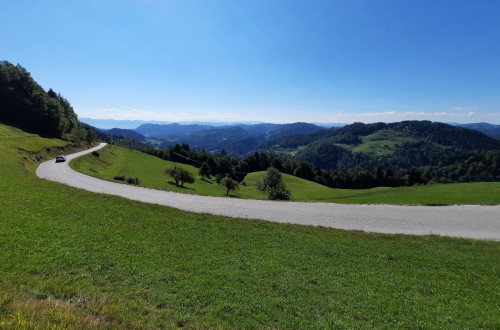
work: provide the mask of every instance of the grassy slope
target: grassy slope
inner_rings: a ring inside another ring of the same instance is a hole
[[[362,138],[362,144],[351,149],[356,152],[373,153],[380,155],[384,155],[393,154],[398,145],[401,145],[406,142],[415,142],[416,139],[400,136],[400,133],[390,130],[381,130],[377,132]]]
[[[106,195],[95,194],[38,179],[33,175],[33,166],[19,166],[26,153],[14,148],[38,149],[62,143],[25,135],[5,148],[6,129],[0,125],[0,166],[3,170],[0,187],[0,328],[31,327],[85,327],[94,326],[143,328],[152,327],[314,327],[472,327],[500,328],[499,298],[500,282],[500,243],[426,236],[383,235],[225,218],[179,211],[170,208],[144,204]]]
[[[75,159],[70,163],[71,167],[86,174],[94,176],[103,179],[113,181],[114,175],[122,175],[126,177],[139,177],[141,185],[157,189],[167,190],[204,195],[225,196],[227,190],[217,185],[214,178],[204,181],[199,178],[198,169],[192,166],[165,161],[157,157],[151,156],[141,152],[129,150],[121,147],[113,146],[108,146],[99,151],[99,158],[91,154]],[[179,187],[175,185],[173,179],[164,174],[165,169],[174,166],[183,167],[191,172],[196,178],[195,183],[191,184],[187,184],[183,187]],[[233,191],[229,194],[236,197],[262,199],[266,196],[260,192],[255,188],[241,186],[239,190]]]
[[[362,190],[333,189],[289,175],[283,174],[283,179],[291,191],[294,200],[301,201],[309,201],[347,203],[384,204],[414,204],[437,205],[462,204],[500,204],[500,183],[473,183],[423,186],[396,188],[378,188]],[[205,195],[224,196],[226,190],[216,185],[215,181],[211,183],[197,179],[194,184],[186,184],[185,188],[176,187],[169,178],[164,175],[165,168],[174,166],[174,164],[143,153],[114,146],[109,146],[99,152],[101,157],[89,155],[77,159],[71,162],[72,167],[84,173],[104,179],[111,180],[117,174],[127,176],[140,177],[142,185],[153,188]],[[265,172],[256,172],[248,175],[245,179],[247,186],[241,186],[239,191],[230,192],[232,196],[243,198],[265,199],[266,195],[256,190],[256,182],[263,176]],[[196,178],[198,169],[188,165],[176,164],[191,171]]]

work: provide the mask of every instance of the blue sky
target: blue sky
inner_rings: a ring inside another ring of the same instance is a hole
[[[70,101],[80,117],[174,121],[258,121],[282,123],[298,121],[336,123],[394,121],[411,119],[466,123],[484,121],[500,125],[500,0],[476,0],[472,1],[382,0],[251,0],[64,0],[3,1],[0,9],[0,59],[24,66],[45,89],[52,88]]]

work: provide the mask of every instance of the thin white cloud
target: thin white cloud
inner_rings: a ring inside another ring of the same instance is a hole
[[[162,121],[178,122],[187,121],[202,121],[225,122],[250,121],[262,121],[279,123],[303,121],[306,122],[331,122],[344,123],[361,122],[370,123],[382,121],[383,122],[395,122],[405,120],[430,120],[448,122],[461,122],[482,121],[494,123],[498,123],[500,119],[500,113],[493,113],[481,114],[475,111],[464,111],[475,107],[463,107],[463,111],[435,111],[437,112],[413,111],[399,112],[395,110],[376,112],[369,112],[355,113],[343,112],[331,113],[327,116],[317,114],[315,115],[303,110],[300,115],[293,115],[291,114],[284,119],[280,117],[276,109],[246,109],[245,113],[254,114],[242,116],[237,113],[229,111],[218,111],[215,109],[181,109],[185,111],[158,112],[141,109],[129,109],[125,110],[117,108],[109,108],[90,111],[77,111],[79,117],[85,117],[99,119]]]
[[[172,112],[157,112],[140,109],[121,110],[117,108],[108,108],[94,111],[79,111],[79,116],[88,117],[95,119],[135,120],[156,121],[233,121],[246,120],[249,118],[239,117],[236,113],[230,112],[219,112],[215,111],[203,112],[199,111],[185,112],[180,112],[176,113]]]
[[[423,112],[404,112],[403,115],[406,116],[424,116],[428,114],[424,112]]]
[[[475,115],[475,113],[474,112],[462,113],[444,112],[437,112],[433,114],[435,115],[433,116],[439,116],[456,117],[470,117]]]
[[[106,108],[104,109],[98,110],[98,112],[103,113],[115,113],[121,111],[117,108]]]
[[[378,117],[393,116],[397,114],[397,112],[395,111],[388,111],[386,112],[375,112],[363,113],[353,114],[337,113],[332,116],[339,117]]]
[[[234,113],[228,112],[212,112],[208,113],[208,116],[214,118],[235,118],[238,116]]]
[[[469,107],[462,106],[459,106],[452,108],[457,111],[467,110],[472,111],[477,111],[478,109],[478,107],[476,106],[467,106]]]
[[[387,116],[391,116],[396,115],[396,111],[388,111],[386,112],[380,112],[368,113],[360,114],[360,116],[367,117],[376,117]]]
[[[354,122],[359,121],[368,123],[377,121],[394,122],[404,120],[434,120],[450,120],[453,118],[467,118],[476,117],[476,113],[472,111],[466,113],[462,112],[447,112],[443,111],[439,112],[411,111],[404,112],[390,111],[383,112],[372,112],[352,114],[342,113],[332,114],[328,120],[341,120],[344,122]]]

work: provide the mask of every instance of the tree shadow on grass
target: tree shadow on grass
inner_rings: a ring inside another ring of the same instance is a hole
[[[175,184],[175,182],[168,181],[167,183],[173,186],[183,189],[187,190],[191,190],[195,191],[196,189],[188,187]]]

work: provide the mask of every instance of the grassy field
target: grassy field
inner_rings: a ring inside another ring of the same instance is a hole
[[[103,149],[99,150],[99,157],[89,154],[85,156],[77,158],[70,163],[71,167],[83,173],[106,180],[121,182],[112,179],[117,175],[121,175],[127,177],[138,177],[141,182],[141,186],[164,190],[168,190],[186,193],[205,195],[222,196],[226,196],[226,189],[219,186],[213,177],[209,180],[200,180],[198,173],[198,169],[192,166],[183,164],[170,162],[144,153],[116,146],[107,146]],[[165,169],[174,166],[182,167],[190,171],[194,175],[196,179],[193,184],[187,184],[183,187],[176,186],[173,179],[164,174]],[[246,187],[241,185],[239,190],[231,191],[230,195],[235,197],[246,198],[263,199],[267,197],[254,187]]]
[[[394,188],[382,187],[364,190],[332,189],[310,181],[305,180],[289,175],[283,174],[283,179],[291,191],[293,199],[297,201],[306,201],[363,204],[449,205],[454,204],[500,204],[500,183],[477,183],[447,184]],[[143,186],[159,189],[204,195],[219,196],[225,196],[225,190],[217,185],[213,178],[210,182],[201,180],[197,175],[198,169],[192,166],[180,164],[175,164],[190,170],[197,179],[194,184],[186,184],[184,188],[176,187],[171,179],[164,175],[165,168],[175,166],[172,162],[165,161],[153,156],[115,146],[109,146],[99,151],[99,157],[89,155],[78,158],[70,163],[73,168],[86,174],[107,180],[112,180],[115,175],[139,177]],[[256,188],[256,183],[266,172],[254,172],[245,177],[246,186],[241,185],[239,190],[231,192],[231,196],[242,198],[264,199],[268,197]]]
[[[399,136],[398,137],[398,133],[390,130],[381,130],[377,132],[362,138],[362,143],[358,146],[354,147],[352,150],[356,152],[374,153],[380,155],[393,154],[395,149],[397,145],[401,145],[406,142],[415,142],[415,139]]]
[[[371,153],[379,155],[388,155],[393,154],[398,145],[401,145],[406,142],[415,142],[418,140],[402,136],[400,135],[402,134],[391,130],[381,130],[367,136],[361,137],[361,144],[357,145],[342,144],[336,143],[336,145],[350,151],[357,152],[367,153]]]
[[[0,125],[0,246],[0,328],[82,328],[91,327],[124,328],[209,327],[240,328],[366,328],[370,327],[433,328],[500,328],[500,243],[429,236],[385,235],[228,218],[185,212],[165,207],[145,204],[107,195],[96,194],[39,179],[34,174],[33,151],[40,150],[46,157],[57,154],[64,143],[24,134]]]

